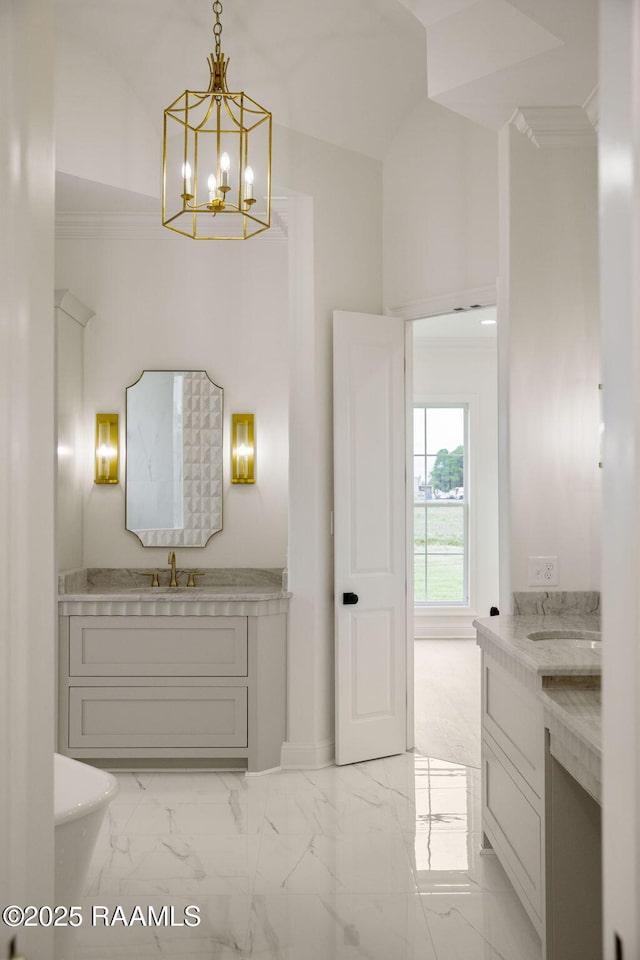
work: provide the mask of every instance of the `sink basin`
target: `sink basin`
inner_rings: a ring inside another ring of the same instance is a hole
[[[583,630],[575,630],[567,629],[565,630],[548,630],[536,631],[528,634],[527,639],[534,641],[571,641],[574,646],[583,649],[598,649],[601,642],[601,635],[599,631]]]

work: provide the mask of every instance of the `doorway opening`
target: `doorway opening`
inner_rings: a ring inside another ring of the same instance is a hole
[[[412,323],[413,422],[411,490],[412,513],[414,704],[415,748],[419,753],[471,766],[480,766],[480,663],[472,620],[488,616],[498,597],[498,426],[496,307],[482,307],[418,319]]]

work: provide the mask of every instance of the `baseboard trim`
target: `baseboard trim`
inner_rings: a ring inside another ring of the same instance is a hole
[[[439,615],[416,613],[414,617],[414,639],[474,639],[476,634],[473,625],[474,614],[437,616]]]
[[[284,742],[281,749],[281,769],[316,769],[332,765],[335,761],[335,744],[334,737],[320,742]]]

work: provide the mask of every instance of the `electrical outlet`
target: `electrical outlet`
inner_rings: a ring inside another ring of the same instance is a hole
[[[558,557],[528,557],[528,580],[529,586],[557,586],[559,582],[558,567]]]

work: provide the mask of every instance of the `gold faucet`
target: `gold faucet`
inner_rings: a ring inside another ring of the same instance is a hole
[[[170,586],[173,587],[177,586],[176,571],[176,558],[175,551],[170,551],[168,555],[168,562],[171,566],[171,573]]]
[[[197,585],[196,581],[196,577],[203,575],[201,571],[197,570],[190,570],[188,573],[188,578],[187,587],[196,587]]]

